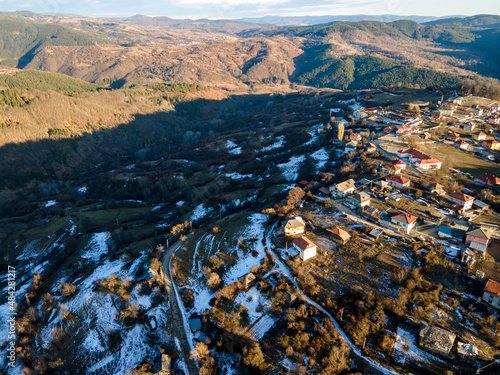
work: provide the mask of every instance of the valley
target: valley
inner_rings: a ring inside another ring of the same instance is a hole
[[[484,48],[495,43],[495,15],[452,21],[337,22],[310,26],[273,26],[232,21],[178,20],[142,16],[98,19],[17,13],[1,15],[0,46],[0,261],[3,269],[15,268],[16,367],[7,366],[9,322],[0,319],[0,372],[8,374],[335,374],[494,374],[498,369],[499,342],[495,282],[499,279],[500,91],[495,53]],[[9,276],[3,273],[0,279],[0,313],[9,313]]]

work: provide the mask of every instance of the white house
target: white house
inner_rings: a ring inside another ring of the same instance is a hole
[[[307,238],[302,236],[302,237],[297,238],[293,241],[293,245],[299,252],[301,259],[305,261],[306,260],[311,258],[315,256],[317,251],[317,246],[311,241]]]
[[[335,184],[329,187],[330,192],[334,198],[338,199],[346,197],[346,196],[354,193],[355,189],[355,181],[352,179],[350,179],[345,181],[338,184]]]
[[[290,218],[286,220],[283,227],[286,235],[295,235],[299,234],[304,233],[305,229],[305,221],[300,217],[296,217],[294,218]]]
[[[473,203],[475,198],[469,195],[468,195],[461,192],[456,192],[454,193],[449,195],[448,199],[454,203],[455,203],[461,206],[464,211],[469,209],[472,208]]]
[[[395,187],[399,189],[403,189],[406,187],[410,186],[411,180],[401,176],[391,175],[393,176],[386,177],[386,182],[390,185]]]
[[[472,123],[467,123],[463,125],[464,130],[473,131],[476,127],[476,125]]]
[[[392,223],[402,228],[404,232],[408,234],[415,227],[418,217],[405,213],[401,213],[397,215],[396,215],[391,218],[391,223]]]
[[[500,309],[500,282],[496,281],[497,280],[490,279],[487,283],[484,289],[483,297],[482,299],[489,304],[498,309]]]
[[[422,169],[440,169],[442,165],[442,163],[441,161],[437,159],[431,158],[432,159],[427,159],[421,160],[415,163],[415,167]]]

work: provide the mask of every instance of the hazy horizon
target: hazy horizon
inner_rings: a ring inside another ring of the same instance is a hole
[[[0,10],[9,12],[26,10],[41,14],[62,15],[69,15],[85,17],[128,17],[140,14],[152,17],[161,16],[183,19],[226,19],[255,18],[269,16],[279,16],[283,17],[298,16],[304,17],[313,16],[353,16],[357,15],[378,16],[390,15],[400,17],[416,16],[421,17],[452,17],[457,15],[466,16],[481,14],[500,14],[500,2],[492,5],[490,0],[478,0],[473,2],[446,0],[438,2],[431,0],[422,0],[418,2],[406,0],[312,0],[306,3],[300,0],[256,0],[252,1],[244,0],[180,0],[176,1],[168,0],[157,1],[145,0],[139,3],[128,0],[123,1],[111,0],[86,0],[76,3],[65,0],[50,0],[46,1],[32,0],[26,0],[11,4],[7,1],[0,0]]]

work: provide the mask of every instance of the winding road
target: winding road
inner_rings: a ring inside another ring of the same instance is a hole
[[[193,349],[193,345],[190,330],[188,331],[189,326],[181,306],[181,302],[171,275],[171,260],[174,253],[183,246],[183,241],[179,241],[174,246],[170,247],[164,255],[162,261],[162,267],[169,304],[169,309],[171,316],[175,335],[179,340],[183,359],[187,367],[188,375],[198,375],[199,373],[198,365],[195,360],[191,358],[191,350]]]

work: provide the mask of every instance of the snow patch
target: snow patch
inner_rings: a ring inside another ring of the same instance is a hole
[[[57,201],[55,200],[51,200],[47,202],[46,203],[44,207],[47,208],[53,206],[57,204]]]
[[[288,181],[295,181],[297,180],[299,176],[299,172],[300,164],[304,162],[305,158],[304,154],[299,156],[292,156],[289,161],[289,162],[281,164],[277,166],[283,170],[283,177]]]
[[[199,220],[206,216],[207,215],[212,211],[213,211],[213,208],[209,207],[204,207],[204,204],[202,203],[197,206],[194,209],[190,219],[193,221]]]
[[[85,259],[91,259],[95,261],[99,260],[102,254],[108,254],[108,242],[111,238],[110,233],[106,232],[96,233],[93,235],[81,257]]]
[[[247,178],[252,178],[253,176],[253,174],[247,174],[245,175],[234,172],[235,173],[226,173],[226,176],[232,179],[239,180]]]

